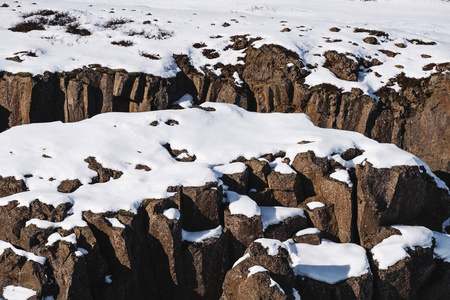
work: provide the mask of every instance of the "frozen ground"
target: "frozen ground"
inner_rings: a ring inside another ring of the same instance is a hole
[[[368,93],[376,91],[398,73],[403,72],[412,77],[428,76],[432,71],[422,71],[424,64],[450,62],[450,2],[425,0],[358,1],[342,0],[295,0],[207,1],[156,1],[132,0],[125,2],[116,0],[110,1],[63,0],[21,1],[6,0],[7,7],[0,7],[0,69],[12,72],[29,72],[37,74],[47,71],[67,71],[92,64],[98,64],[115,69],[119,68],[168,77],[176,75],[177,67],[172,57],[173,52],[188,54],[195,67],[199,68],[208,64],[212,66],[219,62],[226,64],[239,64],[238,57],[244,56],[243,51],[224,50],[230,43],[230,36],[247,34],[251,37],[262,37],[254,45],[259,46],[265,43],[275,43],[297,52],[306,65],[317,66],[307,78],[306,83],[313,85],[325,82],[331,83],[348,90],[356,86]],[[322,54],[331,49],[361,57],[378,58],[384,65],[373,67],[371,73],[363,72],[358,82],[350,82],[338,79],[328,69],[321,67],[325,60]],[[362,41],[369,33],[354,33],[355,28],[374,29],[387,33],[389,37],[377,37],[380,45],[371,45]],[[14,32],[8,29],[23,21],[40,20],[44,22],[43,29],[26,32]],[[55,15],[42,16],[29,14],[44,9],[67,14],[74,19],[63,26],[55,25]],[[87,29],[92,34],[83,36],[66,32],[73,24],[78,29]],[[213,59],[206,58],[202,53],[204,49],[215,49],[220,56]],[[398,54],[392,59],[378,50],[389,50]],[[426,42],[434,42],[436,45],[417,45],[414,39]],[[205,43],[205,48],[194,48],[194,43]],[[340,32],[330,32],[331,27],[338,27]],[[403,43],[407,48],[396,47],[397,43]],[[114,24],[121,19],[123,24]],[[6,60],[16,57],[20,60]],[[220,73],[220,69],[214,71]]]
[[[312,150],[317,156],[333,158],[348,168],[367,160],[378,168],[400,165],[423,165],[432,176],[428,166],[415,156],[402,150],[391,144],[382,144],[354,132],[320,128],[313,125],[305,114],[260,114],[246,111],[233,105],[206,102],[202,107],[212,107],[214,111],[192,108],[131,114],[123,113],[102,114],[81,122],[64,124],[59,122],[35,124],[14,127],[0,134],[0,175],[14,177],[25,181],[29,191],[0,199],[0,205],[5,205],[12,200],[18,200],[21,205],[27,205],[36,199],[55,206],[68,202],[73,204],[70,214],[61,224],[34,219],[28,221],[27,225],[34,224],[40,227],[68,228],[85,225],[81,213],[87,210],[98,213],[123,209],[135,211],[141,202],[148,198],[163,198],[172,195],[166,191],[169,186],[201,186],[208,182],[218,181],[222,173],[241,169],[241,164],[229,163],[240,156],[248,159],[270,153],[276,153],[283,150],[292,162],[297,153]],[[274,224],[290,216],[304,214],[300,209],[277,208],[272,211],[261,211],[254,201],[247,197],[231,192],[227,192],[231,213],[243,213],[250,216],[263,214],[263,223]],[[97,173],[88,168],[87,157],[94,157],[103,167],[123,172],[122,177],[103,183],[90,184]],[[58,192],[59,183],[68,179],[79,179],[82,186],[70,194]],[[191,162],[182,162],[173,157],[165,147],[168,143],[172,149],[188,151],[183,155],[197,158]],[[339,154],[352,147],[366,150],[363,154],[348,161],[343,161]],[[166,212],[168,217],[177,218],[176,212]],[[279,168],[288,169],[289,165],[279,162]],[[446,189],[442,182],[436,178],[438,184]],[[138,168],[137,165],[145,165],[147,169]],[[298,144],[302,141],[312,141],[306,144]],[[111,220],[113,226],[120,225]]]

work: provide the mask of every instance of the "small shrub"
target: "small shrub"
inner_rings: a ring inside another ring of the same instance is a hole
[[[73,23],[77,21],[77,19],[66,12],[59,12],[54,15],[53,19],[49,21],[49,25],[54,26],[65,26],[71,23]]]
[[[26,20],[22,22],[16,24],[12,27],[8,29],[12,31],[15,32],[29,32],[35,30],[45,30],[44,24],[45,26],[46,22],[41,19],[36,19],[32,20]]]
[[[123,40],[119,41],[114,41],[110,43],[114,45],[126,47],[132,46],[135,44],[132,41],[128,40]]]
[[[160,58],[159,54],[152,54],[141,51],[140,50],[139,54],[144,57],[147,58],[151,59],[152,60],[161,60],[161,56]]]
[[[68,26],[67,25],[66,32],[69,33],[74,34],[82,36],[88,36],[92,34],[89,30],[78,27],[81,25],[77,23],[76,24],[72,24]]]
[[[104,28],[108,28],[113,29],[117,28],[118,26],[133,22],[134,22],[133,20],[125,18],[112,18],[103,25]]]
[[[22,18],[26,19],[34,16],[43,16],[41,17],[49,16],[57,14],[57,12],[52,10],[48,10],[47,9],[43,10],[40,10],[32,12],[22,14]]]

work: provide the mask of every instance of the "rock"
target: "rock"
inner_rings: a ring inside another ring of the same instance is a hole
[[[324,67],[329,69],[334,74],[339,78],[344,80],[351,81],[357,81],[359,73],[359,67],[358,63],[351,59],[346,56],[345,54],[339,53],[333,50],[332,51],[328,51],[324,53],[326,60]]]
[[[223,194],[222,187],[217,187],[217,183],[212,182],[200,187],[182,187],[181,204],[181,210],[184,216],[183,223],[183,229],[190,231],[198,231],[218,227],[223,221],[223,214],[221,211]]]
[[[372,287],[373,281],[373,276],[370,274],[366,274],[359,277],[352,277],[348,279],[332,285],[306,277],[302,278],[297,277],[295,286],[300,293],[301,299],[324,299],[322,300],[331,299],[372,299],[373,291]]]
[[[297,207],[298,203],[303,200],[303,192],[299,176],[295,173],[285,174],[274,171],[271,171],[267,178],[269,188],[273,190],[273,197],[275,201],[275,204],[281,205],[287,207]]]
[[[151,258],[151,267],[157,275],[155,279],[159,294],[167,295],[171,297],[177,297],[183,294],[184,279],[183,260],[183,256],[181,247],[182,243],[182,229],[180,220],[174,219],[169,219],[163,214],[165,209],[174,208],[180,208],[172,198],[167,200],[154,200],[149,203],[146,208],[149,220],[148,231],[148,241]]]
[[[71,193],[77,190],[82,184],[79,179],[70,180],[68,179],[61,182],[57,189],[59,191],[57,192],[66,193]]]
[[[341,242],[345,243],[352,242],[358,242],[358,237],[353,224],[352,225],[355,209],[356,211],[356,203],[353,203],[352,196],[352,188],[345,183],[328,177],[323,177],[318,185],[318,190],[320,191],[320,195],[325,199],[327,203],[331,203],[333,206],[334,217],[337,223],[338,230],[337,235]],[[320,229],[334,235],[333,225]],[[323,230],[328,227],[333,230],[330,232]],[[319,222],[324,224],[324,221]]]
[[[283,241],[290,238],[297,232],[308,227],[307,224],[307,219],[301,216],[296,216],[294,217],[288,218],[284,220],[280,223],[271,225],[266,228],[264,232],[264,237],[271,239],[278,239]]]
[[[225,231],[229,237],[229,245],[230,258],[232,262],[236,261],[240,257],[242,256],[245,250],[254,240],[260,238],[264,237],[263,231],[263,227],[260,216],[254,216],[250,218],[244,215],[235,215],[231,214],[227,208],[224,213]]]
[[[289,265],[290,259],[286,248],[278,247],[278,255],[272,255],[268,254],[268,249],[256,241],[249,246],[245,252],[247,258],[243,260],[227,272],[223,285],[223,290],[222,299],[246,299],[244,295],[251,297],[247,288],[256,287],[261,290],[257,292],[261,295],[273,295],[276,297],[284,297],[266,284],[268,277],[259,275],[254,279],[250,278],[260,273],[259,272],[248,277],[250,267],[259,266],[265,268],[270,277],[277,283],[285,293],[287,298],[279,298],[282,299],[291,299],[295,280],[293,271]]]
[[[368,44],[377,45],[380,43],[378,42],[377,38],[370,36],[372,37],[367,37],[363,39],[364,42]]]
[[[319,196],[315,196],[310,198],[306,201],[301,206],[305,211],[309,217],[314,227],[318,229],[322,232],[326,232],[337,239],[339,233],[339,229],[338,225],[334,211],[334,204],[328,203],[323,197]],[[324,206],[310,209],[306,204],[310,202],[316,202],[316,201],[324,204]]]
[[[270,276],[270,272],[258,272],[247,278],[243,280],[243,281],[239,287],[239,295],[238,299],[278,299],[289,299],[287,295],[279,288]],[[227,299],[233,299],[231,298],[224,298]]]
[[[376,288],[374,296],[380,299],[419,299],[419,292],[423,285],[430,279],[431,275],[436,268],[436,264],[433,260],[433,252],[431,248],[425,248],[417,247],[413,250],[407,251],[410,256],[398,262],[386,270],[377,269],[377,276],[375,277],[377,289]],[[377,268],[377,260],[374,263]]]
[[[275,45],[264,45],[256,49],[252,47],[246,49],[245,68],[242,74],[243,81],[247,83],[254,95],[256,111],[263,112],[278,111],[288,111],[293,103],[300,102],[300,93],[296,91],[303,78],[307,76],[308,72],[305,69],[297,54],[282,47]],[[289,68],[285,67],[290,63],[294,65]],[[250,105],[249,109],[253,109]]]
[[[44,265],[28,259],[26,257],[15,254],[11,249],[6,248],[0,256],[0,289],[2,292],[4,287],[11,285],[19,286],[34,290],[37,294],[36,296],[40,298],[44,295],[48,295],[50,287],[50,281]]]
[[[3,197],[9,196],[14,194],[22,192],[27,191],[27,187],[24,181],[22,180],[16,180],[15,177],[4,177],[0,176],[0,198]]]
[[[219,178],[222,180],[224,185],[228,186],[228,189],[235,192],[239,194],[247,194],[248,188],[248,183],[250,175],[250,171],[247,167],[243,172],[231,174],[224,174]]]
[[[183,296],[192,299],[218,299],[222,293],[221,286],[229,267],[228,242],[227,234],[223,234],[218,238],[214,238],[208,239],[201,243],[190,243],[184,246],[183,257],[185,281],[187,288],[187,292]]]
[[[432,178],[419,168],[410,166],[396,166],[390,169],[382,169],[373,168],[371,164],[367,162],[363,165],[356,165],[358,207],[357,205],[357,225],[361,242],[364,247],[371,248],[374,244],[373,240],[376,236],[379,226],[387,226],[393,224],[400,224],[423,225],[434,230],[441,230],[441,225],[450,215],[450,201],[448,192],[438,188]]]
[[[247,160],[243,162],[250,168],[251,172],[249,179],[249,189],[255,189],[258,191],[262,191],[268,187],[267,177],[271,171],[270,165],[267,161],[255,159]]]
[[[311,197],[316,195],[316,191],[318,184],[323,176],[323,173],[327,173],[332,169],[327,158],[320,158],[316,157],[313,151],[307,151],[309,152],[298,153],[294,159],[292,163],[292,168],[299,173],[305,198]]]
[[[88,168],[96,172],[97,172],[97,176],[92,178],[92,180],[91,184],[108,182],[111,178],[116,179],[120,178],[123,174],[123,172],[106,168],[104,168],[101,164],[97,162],[95,157],[90,156],[84,160],[88,163]]]

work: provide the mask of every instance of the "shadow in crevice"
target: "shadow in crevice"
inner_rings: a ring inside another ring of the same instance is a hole
[[[2,132],[10,128],[9,123],[9,118],[11,114],[11,112],[1,105],[0,106],[0,132]]]

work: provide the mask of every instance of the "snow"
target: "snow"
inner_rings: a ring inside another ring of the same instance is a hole
[[[233,163],[227,164],[214,167],[214,170],[222,174],[232,174],[241,173],[245,171],[247,167],[244,163],[239,162],[235,162]]]
[[[432,245],[433,232],[425,227],[419,226],[411,226],[397,225],[392,227],[400,231],[402,235],[393,235],[385,239],[380,243],[373,247],[371,251],[374,259],[378,262],[379,269],[385,270],[402,260],[410,256],[407,252],[408,249],[414,249],[414,247],[430,248]]]
[[[105,283],[109,284],[112,283],[111,275],[106,275],[105,278]]]
[[[403,71],[408,76],[417,78],[427,76],[434,71],[423,71],[422,67],[430,62],[439,63],[450,61],[448,50],[450,43],[450,3],[441,1],[364,1],[330,0],[279,1],[273,0],[190,1],[176,0],[170,2],[134,0],[127,1],[85,0],[43,0],[34,5],[28,0],[0,9],[0,32],[3,42],[0,48],[0,69],[12,72],[30,72],[34,74],[50,71],[68,71],[92,64],[99,64],[115,69],[121,68],[133,72],[144,72],[159,76],[174,77],[178,69],[172,57],[174,53],[186,53],[196,69],[208,64],[213,65],[220,62],[226,65],[239,63],[238,58],[244,55],[241,51],[223,50],[230,43],[229,36],[247,34],[251,37],[262,37],[253,45],[279,44],[297,53],[305,64],[318,65],[306,79],[307,84],[314,85],[327,82],[349,91],[353,87],[361,88],[364,92],[372,94],[396,75]],[[50,9],[68,13],[76,18],[81,27],[92,32],[90,36],[81,36],[67,33],[63,26],[47,26],[45,31],[13,32],[7,29],[21,21],[23,13],[33,12],[41,9]],[[342,53],[353,53],[358,56],[370,56],[379,60],[384,64],[372,68],[374,72],[362,74],[357,82],[342,81],[322,66],[325,60],[322,54],[328,50],[336,50]],[[389,38],[379,38],[381,45],[368,45],[361,40],[369,34],[353,32],[356,27],[380,30],[389,34]],[[195,49],[193,43],[204,42],[208,49],[215,49],[221,55],[217,59],[208,59],[202,55],[203,48]],[[105,28],[105,23],[114,18],[125,18],[133,21],[113,28]],[[36,52],[36,57],[17,54],[24,60],[20,63],[5,59],[22,51]],[[417,39],[437,42],[434,46],[415,45],[407,39]],[[112,45],[111,41],[130,40],[134,45],[127,47]],[[400,53],[394,59],[382,54],[379,49],[389,50]],[[155,55],[161,59],[153,60],[140,55],[144,53]],[[329,27],[340,27],[341,32],[330,32]],[[407,45],[403,50],[394,45],[401,42]],[[432,59],[422,58],[420,54],[430,54]],[[291,28],[290,32],[279,33],[283,28]],[[328,43],[328,38],[333,41],[340,38],[341,42]],[[405,69],[398,69],[394,65],[402,65]],[[214,72],[220,75],[220,71],[209,67]],[[227,21],[231,26],[221,27]],[[223,38],[210,38],[219,35]],[[382,76],[378,79],[375,72]]]
[[[272,170],[282,174],[289,174],[296,173],[289,165],[283,162],[281,158],[277,158],[273,161],[275,162],[269,163],[269,164]]]
[[[171,105],[178,105],[184,108],[191,108],[193,104],[193,97],[189,94],[185,94],[185,95]]]
[[[18,286],[17,286],[10,285],[3,288],[3,296],[5,300],[26,300],[36,295],[37,292],[31,289],[26,288]]]
[[[299,208],[284,207],[280,206],[268,207],[264,207],[260,207],[261,213],[261,219],[263,226],[263,230],[265,230],[271,225],[277,224],[285,220],[296,216],[300,216],[306,218],[305,214],[303,210]]]
[[[315,234],[319,234],[320,232],[320,230],[316,228],[306,228],[308,229],[304,229],[299,231],[294,235],[298,236],[309,235]]]
[[[219,238],[222,234],[222,226],[219,225],[219,226],[213,229],[201,231],[191,232],[184,230],[182,230],[182,240],[184,241],[201,243],[210,238]]]
[[[450,235],[437,232],[433,231],[433,236],[435,240],[435,246],[434,250],[435,256],[436,256],[448,263],[450,263]]]
[[[29,260],[34,261],[40,264],[44,265],[46,260],[46,258],[44,257],[38,256],[33,253],[24,251],[25,250],[18,249],[11,244],[7,242],[0,240],[0,255],[2,255],[5,250],[9,248],[10,249],[17,255],[25,257]]]
[[[233,268],[243,261],[247,259],[248,258],[250,258],[250,254],[248,253],[245,254],[237,260],[236,261],[233,265],[232,268]]]
[[[73,233],[65,237],[63,237],[58,233],[53,233],[48,237],[48,241],[46,244],[46,246],[51,246],[55,243],[59,241],[64,241],[69,243],[76,244],[77,242],[75,233]]]
[[[261,266],[257,265],[256,265],[254,266],[253,266],[248,269],[249,271],[247,278],[257,273],[262,272],[269,272],[267,269]],[[284,291],[276,281],[274,281],[269,275],[270,281],[270,287],[275,286],[277,286],[279,290],[283,293],[284,293]]]
[[[144,199],[163,199],[174,194],[166,191],[169,186],[202,186],[208,182],[218,182],[221,173],[216,170],[230,169],[243,170],[242,164],[228,165],[239,156],[250,158],[283,151],[292,162],[298,152],[314,151],[317,157],[331,157],[355,146],[359,149],[363,149],[364,153],[348,162],[355,165],[367,160],[377,168],[387,168],[397,165],[423,165],[431,176],[435,177],[439,185],[445,186],[430,170],[426,164],[413,155],[404,151],[393,145],[378,143],[358,133],[316,127],[305,114],[283,114],[279,113],[261,114],[246,111],[234,105],[219,103],[208,103],[201,106],[213,107],[215,111],[210,112],[195,108],[156,111],[141,113],[105,113],[80,122],[63,124],[59,122],[33,124],[14,127],[0,134],[0,175],[24,180],[29,190],[0,199],[0,205],[6,205],[9,201],[17,200],[20,206],[27,206],[36,199],[55,207],[67,202],[73,205],[67,217],[61,222],[52,222],[36,219],[27,220],[26,226],[35,225],[41,228],[61,228],[69,230],[75,226],[87,226],[81,212],[89,210],[95,213],[115,212],[121,209],[135,212]],[[243,214],[249,217],[260,215],[260,209],[251,198],[228,191],[226,201],[230,203],[230,211],[234,214]],[[120,178],[103,183],[89,184],[96,174],[84,160],[93,155],[103,167],[124,172]],[[172,149],[185,149],[197,158],[194,162],[177,162],[162,145],[170,143]],[[79,179],[83,185],[71,194],[58,193],[57,187],[64,179]],[[135,169],[136,164],[147,164],[152,170],[146,173]],[[165,122],[170,119],[178,121],[179,125],[167,126]],[[148,125],[156,120],[160,123],[155,127]],[[297,144],[303,140],[313,141],[307,144]],[[44,153],[52,158],[44,158]],[[24,176],[32,173],[30,178]]]
[[[231,214],[239,214],[244,215],[249,218],[256,216],[261,215],[261,209],[256,203],[256,202],[249,197],[244,195],[241,195],[235,192],[227,191],[226,194],[227,197],[223,200],[229,204],[229,209]]]
[[[105,218],[111,225],[111,226],[119,228],[125,228],[125,225],[120,222],[117,218],[111,218],[105,217]]]
[[[174,219],[179,220],[180,218],[180,211],[178,209],[172,208],[170,208],[163,211],[164,216],[165,216],[169,219],[173,220]]]
[[[301,300],[300,294],[298,292],[294,287],[293,290],[293,295],[295,300]]]
[[[321,245],[313,245],[301,243],[294,243],[291,239],[285,242],[291,258],[295,274],[331,284],[353,277],[359,277],[369,272],[370,267],[366,255],[365,249],[358,245],[347,243],[336,243],[323,239]]]
[[[317,201],[313,201],[308,203],[307,202],[307,206],[310,210],[314,210],[316,208],[326,207],[324,206],[326,205],[321,202]]]
[[[249,273],[248,272],[247,278],[257,273],[262,272],[270,272],[265,268],[261,266],[257,265],[255,266],[253,266],[248,269]]]
[[[354,186],[350,178],[348,171],[346,170],[338,169],[340,170],[336,170],[334,173],[330,174],[330,177],[337,180],[345,183],[350,187]]]
[[[275,239],[261,238],[254,241],[255,242],[260,243],[263,247],[267,249],[269,255],[274,256],[278,255],[279,249],[280,247],[286,249],[286,248],[285,244],[284,244],[278,240]]]
[[[89,252],[85,249],[80,247],[76,249],[78,250],[76,251],[75,252],[76,256],[80,256],[87,255]]]

